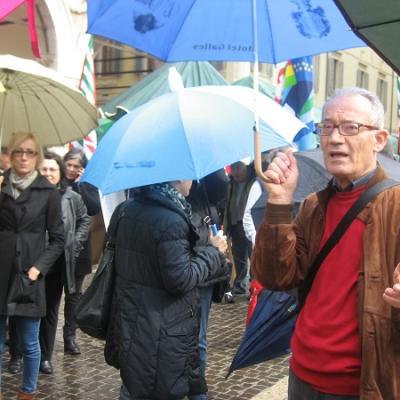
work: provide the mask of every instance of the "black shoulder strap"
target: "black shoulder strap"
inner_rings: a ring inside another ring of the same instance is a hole
[[[363,192],[359,199],[355,202],[342,219],[317,255],[312,265],[309,270],[303,285],[303,287],[299,295],[299,301],[301,307],[304,303],[305,299],[310,290],[316,275],[323,261],[333,248],[337,244],[344,233],[362,209],[381,192],[389,188],[400,184],[400,182],[390,179],[381,181]]]

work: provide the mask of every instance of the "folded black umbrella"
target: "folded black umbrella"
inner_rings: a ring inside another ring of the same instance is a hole
[[[235,370],[250,366],[262,362],[264,362],[290,352],[290,341],[293,331],[298,309],[296,298],[293,294],[286,292],[276,292],[263,289],[258,298],[257,305],[237,351],[230,366],[227,377]]]

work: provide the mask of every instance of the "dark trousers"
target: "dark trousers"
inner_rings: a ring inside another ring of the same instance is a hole
[[[14,358],[21,358],[22,356],[22,351],[17,338],[17,331],[15,318],[14,316],[10,316],[9,318],[8,316],[8,321],[9,343],[9,352],[11,357]]]
[[[41,350],[41,356],[42,360],[51,360],[55,342],[58,320],[59,308],[64,287],[64,281],[62,271],[57,271],[46,276],[46,299],[47,309],[46,316],[41,319],[41,325],[39,335]],[[64,339],[68,337],[74,337],[76,329],[75,312],[76,306],[81,294],[81,290],[84,278],[84,275],[80,275],[76,277],[76,284],[77,292],[73,294],[69,294],[67,287],[65,287],[64,324]]]
[[[236,275],[232,289],[233,293],[245,293],[247,288],[247,273],[249,264],[249,260],[251,256],[252,252],[252,243],[246,238],[242,222],[239,222],[231,227],[230,235],[232,242],[232,252],[234,260]]]
[[[288,400],[359,400],[359,397],[340,395],[334,395],[330,394],[322,393],[314,389],[312,386],[296,377],[294,373],[290,369],[289,374],[288,396]]]

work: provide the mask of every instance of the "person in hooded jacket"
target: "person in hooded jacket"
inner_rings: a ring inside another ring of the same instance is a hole
[[[204,378],[200,375],[199,340],[200,307],[198,285],[228,273],[225,256],[221,252],[227,249],[226,241],[218,236],[210,239],[210,244],[195,248],[199,237],[191,221],[191,209],[185,198],[189,193],[192,181],[184,180],[147,186],[138,191],[124,210],[117,229],[115,258],[116,280],[109,331],[106,339],[105,356],[108,363],[118,368],[123,382],[120,399],[136,400],[140,399],[165,400],[182,399],[187,396],[206,392]],[[122,207],[118,207],[114,213],[111,224],[115,223],[115,219]]]
[[[24,400],[34,399],[36,393],[40,361],[39,329],[41,317],[46,314],[45,283],[43,278],[62,252],[64,243],[64,232],[61,214],[61,199],[57,189],[37,171],[43,157],[41,147],[38,140],[34,134],[21,132],[13,135],[8,146],[11,157],[11,168],[5,172],[0,195],[0,356],[3,351],[6,320],[6,316],[14,316],[18,335],[18,341],[22,349],[23,359],[22,383],[17,399]]]
[[[44,176],[54,185],[58,188],[62,197],[61,201],[61,205],[64,224],[64,232],[65,236],[64,251],[52,267],[46,277],[46,291],[47,315],[41,319],[40,334],[41,358],[40,371],[46,374],[53,374],[53,368],[51,360],[55,342],[58,319],[59,308],[63,291],[65,291],[65,298],[64,315],[66,320],[75,318],[75,315],[67,315],[70,311],[69,302],[69,297],[77,291],[75,268],[76,261],[88,237],[90,225],[90,218],[87,214],[87,210],[81,196],[66,185],[64,178],[62,160],[57,154],[45,151],[44,160],[40,168],[40,172]]]

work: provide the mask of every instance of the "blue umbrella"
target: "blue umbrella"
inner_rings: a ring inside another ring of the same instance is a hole
[[[120,119],[107,131],[85,170],[82,180],[91,183],[100,189],[104,194],[154,183],[182,179],[199,179],[231,163],[252,155],[253,149],[249,127],[253,125],[255,107],[259,107],[261,142],[262,150],[289,145],[297,134],[305,125],[281,106],[269,98],[249,88],[238,86],[204,86],[182,89],[161,96],[135,109]]]
[[[348,48],[365,46],[364,42],[353,33],[335,4],[332,0],[164,0],[88,0],[88,32],[124,43],[167,62],[186,61],[255,61],[275,63],[308,55]]]
[[[252,317],[230,366],[228,372],[228,376],[235,370],[243,368],[275,358],[290,352],[290,342],[294,327],[298,308],[295,296],[286,292],[276,292],[263,289],[258,298],[256,307]]]

